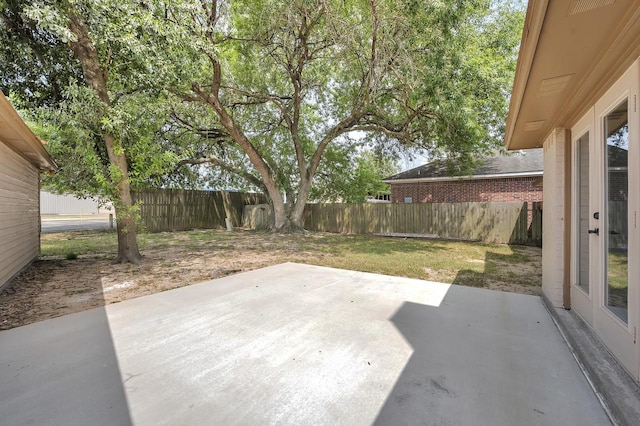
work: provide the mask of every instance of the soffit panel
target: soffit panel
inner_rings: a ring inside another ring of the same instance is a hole
[[[633,44],[634,31],[639,27],[632,22],[639,5],[631,6],[634,2],[619,0],[612,2],[600,0],[578,3],[574,0],[555,0],[548,3],[544,20],[528,75],[516,76],[516,87],[519,79],[526,78],[519,110],[510,109],[509,120],[515,121],[512,134],[507,134],[507,145],[509,149],[519,149],[539,147],[546,136],[556,127],[569,127],[572,123],[567,123],[580,114],[579,108],[598,91],[597,85],[612,77],[610,64],[620,61],[616,54],[629,56],[629,44],[638,45],[637,39]],[[576,10],[585,10],[578,13],[571,13]],[[621,38],[622,32],[629,35]],[[525,45],[522,49],[533,48]],[[620,73],[625,70],[615,70]]]
[[[0,93],[0,141],[29,160],[43,170],[55,170],[57,167],[40,141],[33,133],[24,122],[1,92]]]

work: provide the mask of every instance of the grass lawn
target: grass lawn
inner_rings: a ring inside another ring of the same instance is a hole
[[[623,308],[627,308],[628,304],[628,256],[627,252],[609,252],[608,255],[607,274],[608,288],[608,305]]]
[[[140,234],[138,239],[141,252],[177,247],[189,251],[190,255],[204,254],[210,251],[243,251],[242,256],[258,256],[269,252],[281,254],[283,261],[292,260],[299,262],[345,269],[422,279],[482,287],[493,281],[532,286],[540,285],[540,270],[534,267],[539,263],[539,248],[453,241],[379,237],[370,235],[345,235],[322,233],[310,233],[295,235],[280,235],[251,231],[238,231],[230,233],[217,230],[196,230],[192,231],[170,233]],[[47,234],[42,235],[42,256],[59,256],[70,259],[80,256],[93,256],[104,257],[113,256],[117,249],[116,233],[99,231]],[[302,259],[296,258],[296,254],[306,254]]]
[[[363,235],[354,236],[323,233],[310,233],[287,235],[250,231],[195,230],[187,232],[140,234],[137,240],[144,258],[141,265],[113,264],[117,249],[116,233],[95,231],[43,234],[41,238],[41,258],[16,279],[0,295],[0,331],[51,318],[151,294],[285,262],[294,262],[399,276],[529,294],[539,294],[541,279],[541,249],[534,247],[498,245],[469,242],[391,238]]]

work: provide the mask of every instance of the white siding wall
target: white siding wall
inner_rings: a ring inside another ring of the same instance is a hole
[[[557,307],[562,307],[563,292],[564,246],[565,242],[564,233],[564,191],[565,133],[564,129],[557,129],[544,141],[544,167],[543,186],[544,190],[543,199],[543,236],[542,259],[542,291],[551,303]]]
[[[9,148],[0,141],[0,288],[4,284],[39,255],[39,229],[40,225],[39,208],[39,174],[37,169],[28,161]]]
[[[98,202],[92,198],[82,199],[76,197],[72,195],[65,195],[53,194],[45,191],[41,191],[40,196],[40,213],[44,215],[49,214],[95,214],[107,212],[109,211],[106,209],[101,209]]]

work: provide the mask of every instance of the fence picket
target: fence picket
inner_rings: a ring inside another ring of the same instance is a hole
[[[257,204],[266,202],[266,198],[259,194],[248,194],[233,192],[201,191],[174,189],[146,189],[132,193],[133,200],[139,207],[140,224],[147,232],[156,232],[186,230],[197,228],[213,228],[225,226],[225,217],[229,217],[233,226],[241,226],[243,222],[243,209],[246,204]]]
[[[526,244],[541,245],[542,233],[542,203],[505,202],[499,203],[486,202],[478,203],[470,203],[356,204],[341,203],[337,204],[308,204],[303,215],[303,225],[305,229],[312,231],[354,234],[401,234],[426,235],[443,238],[474,240],[497,243]],[[243,227],[253,229],[263,228],[274,219],[267,205],[256,206],[246,205],[243,217]]]

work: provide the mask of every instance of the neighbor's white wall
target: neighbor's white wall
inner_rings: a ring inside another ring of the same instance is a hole
[[[50,193],[46,191],[41,191],[40,196],[40,210],[42,215],[53,214],[72,214],[76,215],[83,214],[92,214],[107,213],[111,212],[110,206],[101,207],[96,199],[90,198],[83,199],[67,194],[62,195]]]
[[[542,290],[552,305],[558,307],[562,307],[563,293],[564,245],[569,242],[565,241],[564,228],[564,188],[565,142],[565,129],[557,129],[544,141],[543,210],[543,236],[542,259]]]
[[[39,202],[39,172],[31,163],[0,141],[0,288],[4,284],[39,255],[40,229]]]

